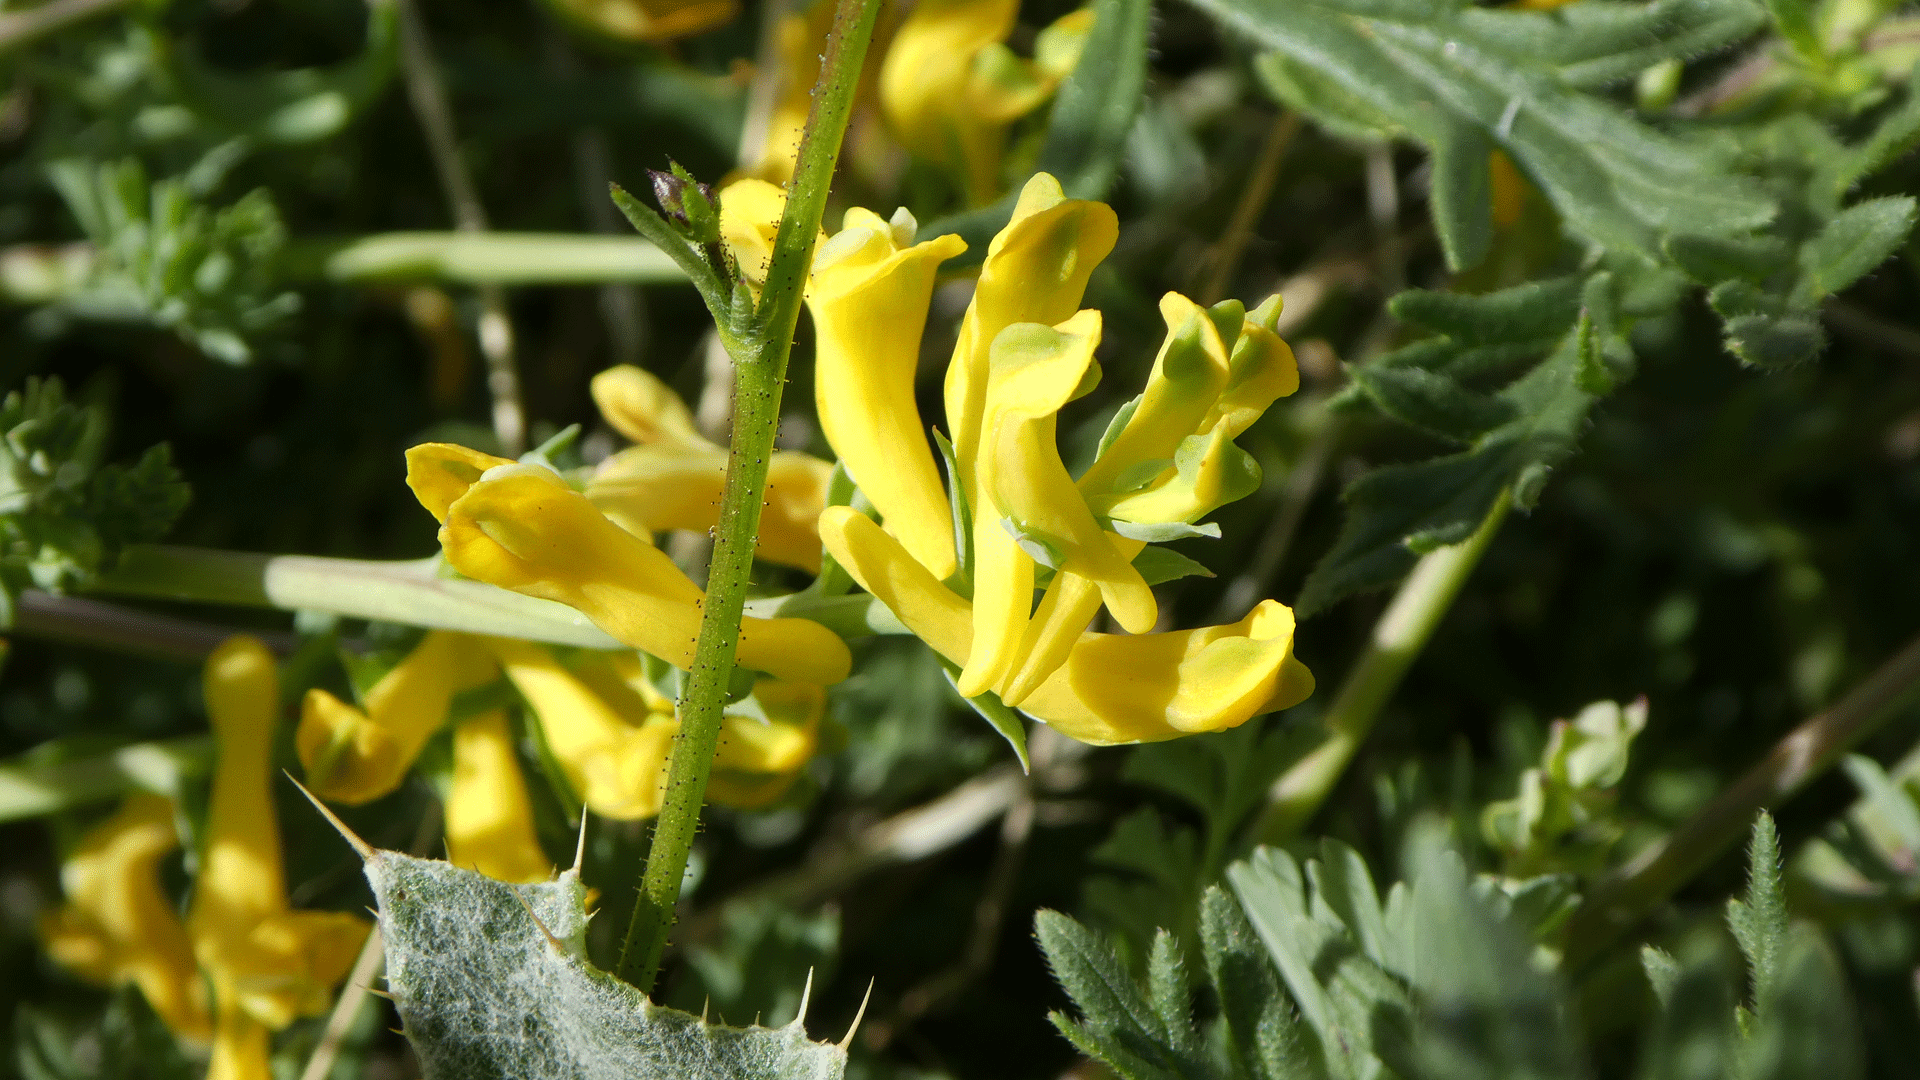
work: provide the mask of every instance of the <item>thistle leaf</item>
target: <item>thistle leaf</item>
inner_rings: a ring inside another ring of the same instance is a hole
[[[585,890],[573,870],[551,883],[515,887],[442,862],[422,860],[388,850],[367,853],[364,870],[375,894],[387,958],[389,987],[426,1080],[671,1077],[699,1080],[837,1080],[844,1075],[847,1054],[837,1046],[809,1041],[799,1020],[780,1028],[733,1028],[653,1004],[639,990],[592,966],[582,956],[586,925]]]

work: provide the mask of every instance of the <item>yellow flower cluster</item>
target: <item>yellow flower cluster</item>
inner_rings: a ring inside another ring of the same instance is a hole
[[[169,800],[138,794],[85,836],[61,870],[68,903],[42,920],[41,933],[51,957],[97,983],[136,985],[163,1021],[184,1041],[213,1044],[209,1080],[269,1080],[270,1032],[329,1007],[334,986],[345,976],[370,929],[365,920],[348,914],[292,910],[288,902],[271,783],[272,738],[279,711],[279,686],[273,656],[260,641],[242,634],[220,644],[206,665],[205,699],[219,751],[200,862],[187,918],[183,924],[160,887],[158,861],[180,844]]]
[[[654,689],[635,654],[594,654],[569,668],[542,646],[517,640],[435,631],[367,692],[364,712],[317,688],[307,692],[295,743],[311,788],[321,799],[357,805],[385,795],[399,785],[429,737],[447,722],[455,694],[487,685],[504,674],[528,706],[552,758],[583,805],[596,814],[626,821],[659,813],[669,750],[678,728],[672,701]],[[498,708],[461,720],[454,732],[453,776],[445,807],[448,860],[499,879],[520,883],[545,880],[553,871],[534,834],[526,786],[513,750],[507,718]],[[726,715],[711,795],[728,806],[755,807],[778,799],[812,755],[826,698],[819,685],[762,679],[754,693],[766,716]]]
[[[822,542],[856,579],[961,670],[957,684],[967,697],[990,692],[1083,742],[1140,742],[1234,726],[1259,713],[1293,705],[1311,693],[1312,677],[1292,655],[1293,614],[1268,600],[1237,625],[1176,633],[1148,634],[1159,618],[1154,596],[1133,561],[1150,540],[1195,534],[1198,519],[1258,487],[1258,466],[1231,442],[1274,401],[1299,385],[1292,353],[1274,331],[1278,297],[1249,313],[1235,301],[1206,309],[1175,293],[1161,301],[1169,332],[1143,392],[1117,416],[1091,469],[1075,480],[1055,445],[1056,412],[1098,380],[1099,312],[1078,310],[1090,274],[1117,242],[1117,219],[1103,203],[1066,199],[1056,180],[1041,173],[1023,191],[1009,224],[991,243],[946,376],[946,408],[955,470],[966,506],[958,529],[913,394],[914,374],[938,265],[966,246],[954,235],[915,243],[916,222],[902,210],[889,221],[858,207],[818,250],[805,294],[816,330],[816,403],[824,435],[881,516],[881,527],[849,508],[829,508],[819,520]],[[782,197],[771,185],[745,179],[722,192],[722,234],[744,274],[763,264]],[[1087,633],[1102,603],[1131,636]],[[1041,564],[1054,572],[1038,611],[1032,602]]]
[[[1015,29],[1019,0],[917,0],[897,27],[876,33],[875,52],[884,56],[874,85],[861,87],[861,96],[876,98],[887,128],[903,149],[954,175],[968,204],[988,203],[1000,193],[1001,167],[1010,128],[1045,103],[1077,64],[1093,22],[1092,8],[1082,8],[1063,16],[1037,34],[1031,60],[1017,56],[1005,43]],[[804,11],[784,15],[775,28],[776,87],[760,155],[742,175],[782,185],[791,178],[811,104],[814,79],[834,15],[833,0],[817,0]]]

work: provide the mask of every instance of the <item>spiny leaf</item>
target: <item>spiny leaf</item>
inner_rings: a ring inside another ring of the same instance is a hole
[[[777,1029],[728,1027],[653,1004],[635,988],[590,965],[584,958],[585,890],[572,870],[548,884],[512,886],[454,866],[377,850],[366,857],[365,872],[378,903],[390,989],[426,1080],[556,1080],[576,1078],[611,1080],[656,1076],[709,1080],[836,1080],[844,1074],[846,1055],[839,1047],[808,1040],[799,1020]]]

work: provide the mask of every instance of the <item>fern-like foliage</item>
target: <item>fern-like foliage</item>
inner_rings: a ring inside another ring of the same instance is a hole
[[[81,316],[140,320],[175,332],[208,355],[232,364],[245,363],[255,356],[251,340],[299,309],[299,296],[278,288],[274,266],[286,242],[286,231],[266,190],[253,191],[231,205],[214,210],[195,201],[183,179],[150,180],[140,163],[132,159],[94,167],[76,160],[52,164],[51,179],[96,250],[86,284],[60,300],[62,308]]]
[[[1265,848],[1227,871],[1231,890],[1211,888],[1201,904],[1200,933],[1206,978],[1189,977],[1170,934],[1157,938],[1142,983],[1127,968],[1104,937],[1057,913],[1043,911],[1036,922],[1039,943],[1080,1015],[1054,1014],[1054,1024],[1081,1050],[1127,1080],[1218,1078],[1238,1080],[1490,1080],[1495,1077],[1563,1080],[1596,1074],[1574,1024],[1571,994],[1536,941],[1537,894],[1554,891],[1546,879],[1519,884],[1474,877],[1432,830],[1417,831],[1410,843],[1410,880],[1380,893],[1357,852],[1324,840],[1318,858],[1304,862]],[[1831,950],[1816,930],[1788,923],[1771,821],[1763,816],[1754,829],[1751,887],[1729,912],[1754,982],[1752,995],[1740,1005],[1731,963],[1713,934],[1690,940],[1681,960],[1649,947],[1643,954],[1656,1003],[1636,1075],[1644,1078],[1774,1080],[1822,1075],[1849,1080],[1861,1072],[1857,1023]]]
[[[165,534],[189,501],[189,491],[172,464],[169,449],[163,444],[150,448],[131,466],[105,464],[107,422],[104,408],[69,402],[59,380],[29,379],[23,388],[8,395],[0,407],[0,596],[4,596],[6,622],[10,624],[12,598],[29,585],[59,592],[80,586],[102,571],[112,567],[125,544],[157,540]]]

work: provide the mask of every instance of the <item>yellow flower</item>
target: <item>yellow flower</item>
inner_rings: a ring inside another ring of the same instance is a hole
[[[1312,693],[1313,677],[1292,654],[1294,623],[1291,609],[1267,599],[1237,624],[1177,632],[1136,635],[1082,634],[1064,664],[1047,676],[1020,708],[1076,740],[1099,745],[1153,741],[1234,727],[1256,715],[1296,705]],[[884,603],[918,636],[951,661],[963,662],[974,646],[974,617],[967,601],[944,586],[868,518],[843,506],[825,511],[820,525],[825,546],[862,586]]]
[[[365,713],[323,690],[311,688],[305,696],[295,742],[309,788],[322,799],[356,805],[387,795],[401,783],[425,743],[446,721],[453,696],[460,691],[483,685],[496,677],[491,659],[467,635],[435,630],[367,692]]]
[[[331,1003],[331,989],[347,973],[369,929],[364,919],[342,913],[290,911],[282,874],[280,845],[271,790],[272,735],[279,709],[277,675],[272,654],[255,638],[238,634],[219,645],[206,664],[205,699],[219,750],[207,820],[207,837],[187,923],[199,964],[207,971],[214,992],[216,1025],[210,1080],[266,1080],[270,1030],[282,1029],[297,1016],[323,1012]]]
[[[812,105],[814,84],[820,69],[820,62],[835,15],[836,4],[823,0],[811,4],[804,12],[792,12],[781,16],[775,30],[774,104],[769,111],[759,160],[742,175],[784,186],[790,180],[797,164],[798,150]]]
[[[705,530],[717,523],[728,452],[701,435],[682,399],[656,377],[640,368],[622,365],[602,372],[592,380],[592,394],[607,422],[638,445],[612,455],[596,469],[586,488],[586,497],[613,521],[645,540],[663,529]],[[771,459],[755,555],[763,559],[817,573],[820,567],[820,547],[815,522],[824,505],[832,465],[805,453],[776,450]]]
[[[408,451],[408,481],[421,503],[441,521],[440,539],[449,565],[470,578],[574,607],[617,640],[686,669],[692,662],[704,594],[664,553],[618,526],[549,468],[508,461],[449,444],[423,444]],[[781,677],[825,685],[845,679],[852,661],[844,641],[819,624],[799,618],[743,619],[738,655],[741,665]]]
[[[624,821],[655,816],[662,805],[668,760],[679,726],[672,701],[659,694],[627,657],[594,658],[571,671],[541,647],[508,639],[492,639],[491,644],[510,678],[537,715],[550,753],[583,803],[595,813]],[[736,806],[760,806],[781,795],[815,750],[818,720],[824,709],[824,689],[816,685],[762,679],[754,692],[767,714],[766,721],[732,712],[722,718],[721,740],[707,794],[713,801]]]
[[[993,342],[980,447],[974,461],[974,560],[973,642],[957,685],[962,696],[972,697],[996,688],[1020,662],[1032,604],[1036,555],[1063,572],[1071,571],[1095,583],[1124,628],[1135,634],[1151,630],[1158,612],[1150,588],[1097,522],[1058,455],[1054,419],[1092,371],[1101,322],[1098,312],[1085,311],[1051,329],[1036,323],[1016,323],[1000,333]]]
[[[531,883],[551,879],[553,868],[535,835],[527,787],[514,751],[510,729],[504,712],[490,709],[459,724],[454,730],[453,775],[444,810],[448,861],[499,880],[515,883]]]
[[[919,0],[896,34],[880,70],[880,98],[883,112],[898,139],[911,153],[960,171],[969,203],[984,203],[994,198],[1007,132],[1014,122],[1039,106],[1075,66],[1093,19],[1090,8],[1065,15],[1038,36],[1033,62],[1016,57],[1003,43],[1014,29],[1019,0]]]
[[[158,862],[180,846],[171,801],[157,795],[137,794],[129,797],[115,814],[86,833],[60,870],[67,903],[41,918],[39,932],[49,954],[57,962],[96,983],[108,986],[134,983],[167,1027],[183,1039],[203,1043],[211,1035],[211,1016],[187,931],[158,880]]]
[[[941,578],[952,573],[956,565],[947,499],[915,401],[914,386],[921,337],[939,263],[965,250],[965,242],[952,235],[914,245],[917,224],[903,209],[890,222],[858,207],[847,212],[843,230],[818,249],[805,295],[816,332],[815,401],[823,431],[851,475],[884,518],[887,528]]]
[[[551,7],[565,20],[597,34],[628,41],[661,41],[696,34],[732,21],[738,12],[738,0],[547,0]]]
[[[1257,466],[1231,442],[1277,399],[1298,389],[1298,371],[1291,351],[1273,330],[1281,309],[1277,295],[1249,314],[1232,300],[1209,311],[1171,292],[1160,303],[1169,330],[1142,394],[1126,408],[1097,459],[1077,485],[1094,511],[1112,520],[1136,525],[1191,524],[1225,503],[1248,495],[1260,484]],[[1063,661],[1099,608],[1105,587],[1074,567],[1067,567],[1051,582],[1022,644],[1022,666],[1000,686],[1004,702],[1017,706]],[[1146,545],[1141,538],[1114,537],[1119,555],[1131,561]],[[1235,341],[1230,353],[1224,341],[1229,335]]]
[[[991,344],[1003,329],[1022,322],[1055,326],[1076,314],[1092,271],[1112,250],[1118,237],[1118,218],[1106,204],[1084,200],[1067,200],[1056,178],[1042,172],[1031,179],[1023,189],[1007,226],[991,241],[946,374],[945,399],[949,432],[962,478],[971,493],[985,407]]]

